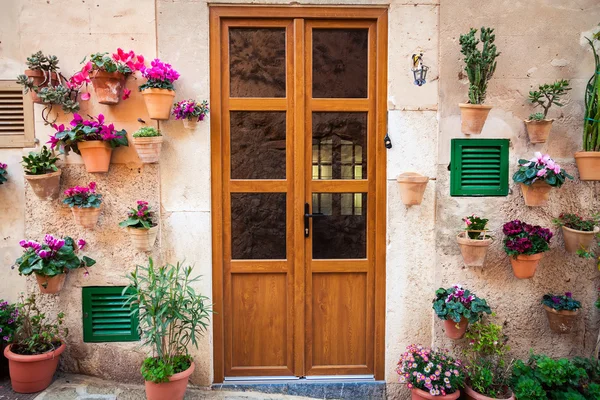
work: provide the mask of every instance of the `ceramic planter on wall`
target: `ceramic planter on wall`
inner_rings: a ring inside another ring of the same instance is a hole
[[[195,364],[192,362],[190,367],[185,371],[175,374],[169,378],[169,382],[161,383],[154,383],[149,381],[145,381],[146,396],[148,400],[163,400],[167,399],[172,400],[181,400],[184,398],[190,374],[191,375],[195,368]]]
[[[44,275],[40,275],[35,272],[36,281],[37,281],[40,292],[46,294],[55,294],[61,291],[64,285],[66,278],[66,274],[64,273],[50,277]]]
[[[528,255],[520,254],[515,257],[510,255],[510,260],[515,277],[522,279],[528,279],[533,277],[540,261],[543,257],[543,253],[537,253],[539,254]]]
[[[157,237],[158,231],[158,225],[148,229],[142,228],[138,228],[128,227],[127,230],[131,238],[132,244],[134,248],[140,251],[146,252],[151,251],[153,247]]]
[[[480,104],[472,104],[460,103],[459,105],[461,113],[461,130],[463,134],[470,135],[474,135],[481,134],[483,128],[489,113],[493,106],[489,106]]]
[[[575,152],[575,158],[578,170],[579,170],[580,180],[591,180],[596,181],[600,180],[600,152],[585,151]]]
[[[525,203],[528,206],[545,206],[548,202],[552,186],[543,181],[537,181],[530,185],[520,184],[522,191]]]
[[[50,80],[45,82],[45,76],[43,71],[39,70],[25,70],[24,73],[32,81],[34,85],[38,87],[38,90],[45,87],[49,85],[53,86],[57,86],[59,81],[57,74],[53,72],[50,76]],[[40,99],[35,91],[31,90],[30,92],[33,103],[43,104],[42,100]]]
[[[542,120],[526,120],[525,122],[530,141],[532,143],[544,143],[547,141],[554,119],[546,119]]]
[[[465,266],[470,267],[481,267],[484,265],[487,252],[489,247],[492,243],[493,239],[489,237],[484,237],[484,239],[470,239],[467,234],[467,232],[462,232],[457,235],[457,240],[463,259]]]
[[[457,400],[460,396],[460,391],[457,391],[451,394],[443,396],[434,396],[427,392],[417,388],[413,388],[411,391],[411,400]]]
[[[105,141],[96,140],[94,141],[88,141],[78,142],[77,145],[83,159],[87,172],[108,172],[113,148]]]
[[[464,389],[464,396],[466,400],[515,400],[515,398],[513,394],[512,393],[509,397],[493,398],[480,394],[471,388],[470,386],[466,385]]]
[[[444,327],[446,336],[454,340],[462,339],[466,332],[469,322],[466,318],[462,317],[458,324],[454,321],[452,319],[444,320]]]
[[[43,200],[52,200],[58,198],[59,194],[61,172],[60,168],[55,172],[39,175],[25,175],[26,179],[37,197]]]
[[[558,311],[548,306],[544,305],[549,324],[551,330],[558,333],[570,333],[574,327],[579,314],[579,310],[575,310],[571,311],[565,310]]]
[[[429,178],[414,172],[407,172],[399,175],[397,178],[400,188],[400,193],[403,203],[408,206],[421,204],[426,186],[429,180]]]
[[[160,89],[150,88],[142,91],[142,93],[150,119],[161,120],[168,120],[170,115],[171,109],[176,91],[165,89]]]
[[[185,119],[183,120],[183,124],[184,128],[191,130],[195,130],[198,124],[198,122],[196,118],[192,119]]]
[[[60,356],[64,351],[67,346],[63,343],[56,350],[41,354],[33,355],[24,355],[16,354],[11,351],[11,346],[6,347],[4,354],[9,361],[9,366],[12,389],[18,393],[32,393],[39,392],[47,388],[50,384],[59,363]]]
[[[132,140],[135,147],[137,153],[142,163],[155,163],[159,161],[163,140],[163,136],[158,136],[154,137],[142,137],[136,138],[135,136]]]
[[[103,71],[97,70],[90,75],[90,78],[99,104],[112,105],[118,104],[122,96],[123,87],[125,86],[125,75],[119,72],[110,73]]]
[[[96,208],[92,207],[89,208],[73,207],[71,209],[76,223],[82,227],[89,229],[93,229],[97,224],[101,210],[101,207]]]
[[[565,244],[565,248],[567,252],[575,254],[578,250],[583,249],[588,252],[596,235],[600,230],[598,227],[594,227],[594,231],[581,231],[562,226],[562,231]]]

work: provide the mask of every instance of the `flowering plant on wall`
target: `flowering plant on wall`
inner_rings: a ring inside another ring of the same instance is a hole
[[[50,277],[63,274],[67,271],[82,268],[86,269],[94,265],[96,261],[86,256],[78,257],[77,253],[85,247],[86,243],[83,239],[79,239],[76,244],[72,238],[68,236],[60,238],[47,234],[41,243],[31,240],[21,240],[19,243],[24,250],[23,255],[16,260],[15,265],[18,269],[21,275],[29,275],[34,274]]]
[[[422,390],[433,396],[445,396],[456,392],[464,385],[464,372],[461,362],[451,357],[447,350],[435,350],[419,345],[413,345],[407,347],[406,352],[403,353],[398,363],[396,370],[399,376],[400,383],[406,384],[408,388],[414,391]]]
[[[183,100],[176,103],[173,108],[172,114],[176,120],[190,120],[203,121],[205,116],[209,114],[208,102],[205,100],[199,103],[191,99],[187,100]]]
[[[62,202],[70,207],[93,208],[99,208],[102,201],[102,195],[96,192],[96,183],[91,181],[87,187],[75,186],[64,191],[66,197]]]
[[[542,152],[536,152],[534,157],[529,160],[519,159],[519,168],[512,177],[514,181],[528,186],[540,181],[544,182],[553,187],[560,187],[564,184],[566,179],[574,179],[566,171],[547,154],[542,155]]]
[[[174,90],[173,82],[177,80],[180,76],[180,75],[170,64],[162,62],[159,58],[152,60],[150,68],[144,68],[141,70],[142,76],[148,80],[138,88],[142,91],[148,89],[161,89]]]
[[[486,301],[486,300],[478,297],[468,289],[464,289],[461,285],[456,284],[451,287],[446,289],[440,287],[435,294],[436,296],[433,301],[433,308],[439,318],[443,320],[451,320],[458,324],[464,318],[472,323],[477,322],[484,314],[491,314],[491,310]]]
[[[480,239],[481,234],[487,231],[486,227],[489,220],[487,219],[478,217],[473,214],[462,219],[465,223],[465,229],[470,239]]]
[[[52,149],[58,148],[61,153],[67,154],[71,150],[80,155],[81,153],[78,147],[78,143],[89,141],[102,141],[108,143],[111,148],[122,146],[128,146],[127,132],[123,129],[117,131],[112,123],[107,125],[103,113],[86,121],[78,114],[74,114],[73,120],[70,122],[71,128],[66,130],[64,124],[52,126],[58,131],[54,135],[50,136],[49,142]]]
[[[128,212],[128,218],[125,220],[119,223],[119,226],[124,227],[129,227],[141,229],[148,229],[156,225],[154,221],[155,217],[155,213],[151,209],[147,202],[142,200],[137,200],[137,208],[131,208]]]
[[[503,228],[503,232],[506,236],[504,240],[504,251],[510,256],[516,257],[518,255],[531,255],[545,252],[550,249],[549,244],[553,234],[549,229],[531,225],[518,220],[514,220],[504,224]]]
[[[17,328],[17,324],[19,316],[19,309],[15,304],[11,304],[4,300],[0,298],[0,343],[9,343],[13,340],[13,335]]]
[[[571,292],[567,292],[563,295],[547,294],[543,296],[542,303],[547,306],[558,311],[566,310],[571,311],[576,310],[581,308],[581,303],[573,298]]]
[[[7,164],[3,163],[0,162],[0,185],[7,181],[6,174],[7,176]]]
[[[140,54],[136,54],[131,50],[127,53],[119,47],[116,52],[109,56],[109,53],[95,53],[90,56],[91,74],[91,78],[99,103],[111,105],[118,103],[120,99],[126,100],[129,96],[131,91],[125,87],[125,81],[128,76],[136,72],[145,68],[144,61],[144,57]]]

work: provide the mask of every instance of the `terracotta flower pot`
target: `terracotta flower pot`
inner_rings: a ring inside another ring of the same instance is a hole
[[[457,400],[460,396],[460,391],[457,391],[451,394],[443,396],[434,396],[427,392],[417,388],[413,388],[411,391],[411,399],[414,400]]]
[[[478,104],[470,104],[460,103],[459,105],[461,113],[461,130],[463,134],[470,135],[481,134],[483,128],[489,113],[493,106]]]
[[[600,227],[594,227],[594,231],[581,231],[562,226],[562,230],[565,246],[566,251],[572,253],[576,253],[579,249],[583,249],[588,251],[596,235],[600,231]]]
[[[62,290],[66,279],[66,273],[59,274],[52,277],[49,277],[35,273],[36,278],[40,292],[46,294],[55,294]]]
[[[429,178],[414,172],[407,172],[399,175],[397,179],[400,185],[400,193],[403,203],[408,206],[421,204],[426,186],[429,180]]]
[[[544,143],[547,141],[554,119],[545,119],[540,121],[534,120],[525,120],[525,122],[530,141],[532,143]]]
[[[530,185],[520,184],[522,191],[525,203],[525,205],[530,206],[545,206],[549,199],[551,189],[552,191],[552,186],[543,181],[537,181]]]
[[[513,394],[512,393],[509,397],[493,398],[480,394],[472,389],[470,386],[466,385],[464,389],[464,395],[466,400],[515,400],[515,398]]]
[[[462,232],[457,235],[457,240],[463,259],[465,266],[470,267],[481,267],[484,265],[487,252],[489,247],[493,241],[493,239],[488,237],[483,239],[470,239],[466,232]]]
[[[450,319],[444,321],[444,327],[446,336],[454,340],[462,339],[466,332],[469,322],[466,318],[462,317],[458,324],[454,321]]]
[[[131,238],[132,243],[135,249],[146,252],[151,251],[153,247],[157,237],[158,231],[158,225],[148,229],[127,227],[127,231]]]
[[[191,375],[195,368],[195,364],[192,362],[190,367],[185,371],[175,374],[169,378],[169,382],[161,383],[154,383],[149,381],[145,381],[146,396],[148,400],[163,400],[167,399],[172,400],[181,400],[184,398],[190,374]]]
[[[150,119],[163,120],[168,120],[170,115],[171,109],[176,91],[165,89],[160,89],[150,88],[142,91],[142,93]]]
[[[194,120],[186,119],[185,120],[184,118],[183,123],[184,128],[191,130],[195,130],[198,124],[198,122],[196,118],[192,119]]]
[[[514,276],[520,279],[528,279],[533,277],[535,273],[537,267],[540,261],[543,257],[543,253],[536,253],[538,254],[528,255],[520,254],[515,257],[511,256],[510,260],[512,267]]]
[[[550,328],[552,331],[563,334],[566,333],[570,333],[573,329],[575,325],[577,319],[579,315],[579,310],[575,310],[571,311],[565,310],[558,311],[548,306],[544,305]]]
[[[71,209],[76,223],[82,227],[89,229],[93,229],[97,224],[101,210],[101,207],[96,208],[92,207],[89,208],[73,207]]]
[[[118,104],[122,96],[123,87],[125,86],[125,75],[117,71],[112,73],[97,70],[89,75],[99,104],[112,105]]]
[[[142,163],[155,163],[159,161],[163,140],[163,136],[158,136],[154,137],[146,137],[134,138],[132,139],[137,153]]]
[[[94,141],[90,141],[78,142],[77,145],[83,159],[87,172],[108,172],[113,148],[105,141],[96,140]]]
[[[50,77],[50,82],[46,81],[46,79],[43,71],[39,70],[25,70],[24,74],[34,82],[32,83],[40,89],[49,85],[53,86],[57,86],[59,82],[57,74],[53,72]],[[33,103],[43,104],[42,100],[40,99],[35,91],[31,90],[30,92]]]
[[[584,151],[580,151],[575,153],[575,159],[579,172],[580,180],[589,180],[596,181],[600,180],[600,152]]]
[[[56,371],[61,354],[65,351],[66,346],[63,342],[56,350],[41,354],[33,355],[24,355],[16,354],[11,351],[11,346],[6,347],[4,354],[9,361],[9,366],[12,389],[18,393],[32,393],[39,392],[45,389],[49,386]]]
[[[41,175],[25,175],[26,179],[37,197],[43,200],[52,200],[58,198],[59,194],[61,171],[59,168],[57,171]]]

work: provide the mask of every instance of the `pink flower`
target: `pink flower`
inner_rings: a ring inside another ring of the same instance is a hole
[[[87,242],[83,239],[79,239],[77,242],[77,245],[80,250],[81,250],[85,247],[86,243]]]
[[[86,92],[81,94],[81,100],[85,101],[89,100],[91,96],[89,92]]]
[[[539,177],[543,177],[547,174],[547,170],[544,168],[542,169],[537,172],[537,176]]]
[[[122,99],[125,100],[126,100],[130,97],[131,91],[130,89],[124,88],[123,91],[123,95]]]

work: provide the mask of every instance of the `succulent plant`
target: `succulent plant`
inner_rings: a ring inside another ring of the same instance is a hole
[[[560,99],[567,91],[571,90],[568,80],[558,80],[551,84],[544,84],[539,86],[537,91],[529,91],[529,101],[536,106],[541,106],[543,110],[543,113],[537,113],[531,115],[535,116],[534,120],[541,120],[546,119],[549,109],[553,104],[560,107],[564,104],[560,103]],[[539,118],[539,114],[541,114],[542,118]]]
[[[27,175],[42,175],[44,174],[59,171],[55,163],[60,159],[53,154],[46,146],[43,146],[40,152],[30,152],[28,156],[22,156],[22,165]]]
[[[461,52],[464,56],[465,70],[470,83],[469,90],[469,104],[482,104],[485,100],[487,88],[487,83],[492,77],[496,69],[496,63],[495,59],[500,55],[494,43],[495,40],[494,29],[482,27],[480,31],[480,40],[476,37],[477,29],[471,28],[469,33],[460,36],[459,42],[462,47]],[[478,49],[479,42],[483,43],[482,50]]]

